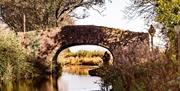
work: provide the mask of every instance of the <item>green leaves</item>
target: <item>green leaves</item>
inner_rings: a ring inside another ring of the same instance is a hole
[[[177,38],[176,33],[174,28],[176,27],[174,26],[180,25],[180,0],[156,0],[156,2],[158,5],[156,8],[156,13],[157,13],[156,17],[156,21],[161,23],[164,26],[165,30],[160,31],[165,34],[164,35],[168,37],[169,39],[170,46],[169,51],[171,52],[169,56],[172,56],[172,58],[174,54],[176,54],[177,47],[176,49],[177,43]]]
[[[156,3],[160,6],[156,7],[156,14],[157,12],[156,21],[157,21],[161,23],[165,26],[167,27],[174,28],[174,26],[179,25],[180,25],[180,1],[178,0],[168,0],[170,1],[164,0],[157,0]]]
[[[17,37],[16,36],[13,32],[9,32],[3,31],[1,29],[0,34],[0,80],[9,79],[18,79],[22,77],[24,77],[28,75],[28,76],[33,73],[32,70],[33,72],[32,67],[33,69],[32,63],[29,63],[28,60],[29,55],[26,52],[20,44],[20,42],[19,42]]]

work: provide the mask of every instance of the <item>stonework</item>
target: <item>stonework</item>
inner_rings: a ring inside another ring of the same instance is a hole
[[[108,49],[112,54],[114,58],[113,59],[113,63],[115,64],[117,60],[119,59],[114,57],[117,57],[122,54],[117,54],[117,48],[122,47],[126,47],[124,46],[130,45],[136,42],[136,43],[139,42],[139,44],[143,45],[144,44],[148,44],[149,42],[149,38],[148,33],[126,31],[118,29],[105,27],[101,26],[87,25],[73,25],[69,26],[65,26],[59,29],[56,29],[55,33],[51,34],[50,32],[47,39],[40,44],[42,44],[40,49],[39,52],[39,58],[43,60],[47,60],[48,57],[55,65],[57,62],[57,58],[60,52],[64,49],[72,46],[81,45],[96,45],[104,47]],[[49,58],[52,57],[54,58]]]

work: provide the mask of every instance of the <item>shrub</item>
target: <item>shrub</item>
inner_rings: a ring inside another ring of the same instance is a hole
[[[1,80],[8,79],[13,79],[26,78],[31,77],[36,75],[34,74],[33,73],[34,69],[32,65],[33,65],[31,61],[30,63],[31,56],[27,54],[26,50],[24,49],[23,48],[18,40],[18,39],[14,33],[12,32],[2,31],[1,29],[0,34],[0,76]]]
[[[27,39],[25,40],[28,41],[27,47],[29,50],[28,51],[35,56],[37,55],[38,50],[40,47],[40,35],[38,31],[33,32],[35,31],[31,32],[27,32],[26,35]]]
[[[122,55],[118,55],[114,56],[119,58],[118,62],[115,63],[117,64],[113,66],[115,67],[109,67],[109,73],[103,77],[105,83],[106,82],[111,82],[112,88],[113,86],[113,91],[180,91],[180,66],[179,62],[175,60],[171,60],[167,59],[165,54],[161,52],[157,49],[155,49],[152,51],[149,50],[149,46],[144,45],[140,46],[135,44],[131,44],[131,45],[124,47],[119,48],[116,52]]]

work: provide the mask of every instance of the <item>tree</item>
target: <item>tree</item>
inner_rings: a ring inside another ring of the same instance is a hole
[[[161,32],[166,35],[169,39],[172,46],[175,45],[176,45],[176,36],[174,28],[175,26],[180,25],[180,1],[178,0],[158,0],[156,1],[157,5],[156,10],[157,15],[156,17],[156,21],[160,22],[164,27],[162,31]]]
[[[156,5],[155,0],[130,0],[131,2],[130,6],[129,6],[126,8],[125,13],[126,13],[128,17],[132,18],[136,17],[135,18],[140,16],[144,18],[145,19],[147,23],[149,23],[154,20],[154,18],[156,15],[155,9]]]
[[[156,14],[157,12],[156,21],[157,21],[164,25],[165,27],[174,28],[174,26],[179,25],[180,25],[180,1],[178,0],[157,0],[156,3],[157,7],[156,8]]]
[[[178,0],[129,0],[133,3],[128,7],[127,8],[126,14],[127,12],[130,17],[142,16],[146,19],[148,20],[146,21],[154,21],[158,22],[163,25],[163,26],[167,28],[168,27],[173,27],[180,24],[180,14],[179,16],[180,8],[180,1]]]
[[[26,19],[26,30],[29,31],[37,29],[44,29],[53,27],[58,26],[60,26],[61,23],[64,18],[65,17],[74,10],[79,7],[83,7],[87,9],[93,8],[94,6],[103,7],[106,0],[1,0],[0,2],[0,6],[2,21],[6,23],[11,28],[16,31],[23,31],[23,19]],[[25,16],[25,18],[22,17]]]
[[[161,32],[164,36],[168,38],[169,41],[168,42],[170,46],[168,49],[170,53],[170,57],[172,55],[177,55],[177,38],[176,33],[174,27],[178,25],[180,25],[180,0],[132,0],[130,1],[134,3],[126,9],[131,11],[128,13],[131,14],[135,16],[137,15],[142,16],[146,16],[144,17],[148,20],[146,21],[154,21],[159,22],[159,24],[163,25]]]

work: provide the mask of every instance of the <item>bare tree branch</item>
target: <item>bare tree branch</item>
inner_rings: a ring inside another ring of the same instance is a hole
[[[129,18],[135,18],[140,16],[145,18],[144,19],[147,21],[148,24],[150,21],[153,21],[156,14],[155,9],[156,5],[154,0],[129,0],[133,3],[129,6],[128,6],[124,12],[125,13],[126,13]]]
[[[1,0],[0,4],[1,14],[2,19],[7,25],[13,29],[16,29],[16,31],[22,31],[22,18],[25,13],[27,22],[26,23],[27,31],[31,31],[37,29],[42,29],[45,27],[55,27],[59,24],[62,24],[59,22],[62,22],[63,18],[64,17],[65,17],[71,13],[77,8],[81,7],[85,7],[87,10],[91,8],[94,10],[95,10],[100,13],[103,12],[96,9],[93,7],[96,6],[102,8],[103,8],[105,1],[109,1],[107,0],[24,0]]]

